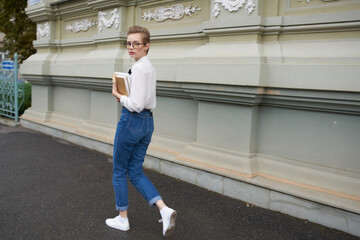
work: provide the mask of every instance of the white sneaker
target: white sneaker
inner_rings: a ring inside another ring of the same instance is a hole
[[[113,218],[106,219],[106,222],[107,226],[123,231],[128,231],[130,228],[128,218],[122,218],[118,215],[117,217]]]
[[[177,213],[176,211],[170,208],[166,207],[165,207],[160,211],[161,217],[162,215],[163,229],[163,236],[167,237],[168,236],[172,233],[175,228]]]

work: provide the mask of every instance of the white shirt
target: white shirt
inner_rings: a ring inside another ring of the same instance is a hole
[[[122,95],[120,101],[123,106],[132,112],[140,112],[144,109],[154,109],[156,105],[156,73],[155,69],[146,55],[137,61],[131,68],[130,83],[131,83],[130,90],[130,96]]]

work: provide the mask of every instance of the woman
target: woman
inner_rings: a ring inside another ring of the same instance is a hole
[[[156,105],[156,75],[155,70],[147,56],[150,46],[150,34],[147,29],[137,26],[132,26],[127,33],[127,40],[125,44],[128,50],[130,57],[135,59],[135,63],[129,72],[131,80],[130,96],[121,95],[117,90],[116,83],[112,87],[112,93],[116,100],[121,103],[123,107],[120,120],[117,127],[114,143],[113,162],[113,183],[116,201],[116,208],[120,214],[114,218],[106,220],[106,224],[110,227],[124,231],[128,231],[130,228],[127,215],[128,211],[128,202],[127,173],[132,183],[148,202],[150,206],[156,205],[159,209],[163,224],[163,235],[167,236],[175,229],[176,211],[166,206],[158,192],[148,178],[144,175],[142,167],[148,146],[149,146],[154,128],[152,110]]]

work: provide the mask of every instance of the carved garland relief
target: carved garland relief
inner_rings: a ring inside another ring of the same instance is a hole
[[[216,17],[220,14],[220,8],[219,4],[221,4],[224,8],[230,12],[238,11],[241,8],[245,5],[245,11],[250,15],[255,9],[255,4],[253,0],[214,0],[214,5],[212,11],[213,16]]]
[[[164,21],[168,19],[180,20],[185,16],[191,16],[191,14],[198,14],[196,13],[202,9],[195,5],[194,7],[190,6],[186,7],[181,4],[176,4],[171,7],[167,8],[162,7],[156,8],[154,12],[149,11],[142,16],[143,20],[149,22],[153,20],[160,22]],[[113,27],[118,28],[120,23],[119,18],[118,9],[116,8],[111,11],[111,15],[110,19],[106,19],[107,13],[100,11],[98,13],[98,22],[91,20],[85,19],[81,21],[76,21],[72,24],[68,24],[64,29],[68,32],[73,32],[77,33],[81,31],[86,31],[97,24],[99,31],[102,31],[104,27],[109,28]],[[254,11],[255,5],[253,0],[214,0],[214,5],[212,11],[213,16],[217,17],[220,13],[220,9],[219,4],[221,4],[224,8],[230,12],[237,11],[245,5],[245,10],[249,15]],[[41,24],[37,24],[37,39],[44,37],[49,38],[50,34],[50,27],[49,22]],[[325,1],[335,1],[333,0],[322,0]],[[306,0],[309,2],[311,0]]]
[[[86,31],[90,28],[95,27],[96,23],[98,26],[98,30],[102,31],[105,25],[106,28],[110,28],[113,26],[118,29],[120,23],[119,21],[119,17],[118,10],[116,7],[115,9],[111,11],[111,15],[110,19],[106,19],[106,13],[104,12],[99,11],[98,16],[98,24],[96,21],[92,20],[85,19],[80,21],[76,21],[71,24],[67,24],[65,28],[66,32],[73,32],[77,33],[81,31]],[[37,26],[37,39],[44,38],[49,38],[50,36],[50,25],[49,21],[44,23],[38,23]]]
[[[69,32],[74,32],[76,33],[80,31],[86,31],[90,28],[95,26],[96,24],[97,23],[93,20],[90,20],[86,19],[79,22],[77,22],[77,21],[71,24],[68,24],[65,28],[66,31]]]
[[[77,33],[81,31],[86,31],[93,27],[95,27],[95,25],[98,25],[98,28],[101,32],[106,26],[106,28],[110,28],[113,26],[118,29],[120,22],[119,23],[119,18],[118,9],[116,8],[111,11],[111,15],[110,19],[106,19],[107,13],[99,11],[98,14],[98,22],[97,22],[93,20],[85,19],[80,21],[76,21],[70,24],[66,25],[65,30],[68,32],[73,32]]]
[[[111,15],[112,15],[110,19],[108,20],[105,18],[107,14],[104,12],[99,11],[98,16],[98,28],[101,32],[103,30],[103,26],[107,27],[105,28],[110,28],[113,26],[115,26],[115,28],[118,28],[120,23],[119,21],[119,17],[118,10],[116,7],[112,12],[111,10]]]
[[[149,22],[153,19],[158,22],[160,22],[164,21],[168,19],[172,19],[177,20],[181,19],[186,15],[191,17],[191,13],[196,14],[198,13],[196,12],[202,10],[196,6],[192,7],[191,6],[185,7],[186,6],[180,4],[176,4],[169,8],[160,7],[155,9],[156,10],[152,13],[150,10],[141,17],[145,20]]]
[[[44,38],[44,37],[49,38],[50,34],[50,26],[49,22],[44,22],[46,23],[37,24],[37,39]]]

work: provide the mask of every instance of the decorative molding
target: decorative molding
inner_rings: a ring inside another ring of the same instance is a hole
[[[112,17],[108,20],[105,18],[107,14],[105,12],[99,11],[98,16],[98,28],[101,32],[103,30],[103,26],[107,27],[105,28],[111,28],[114,24],[115,28],[118,28],[119,26],[119,18],[118,9],[116,8],[112,11],[111,12]]]
[[[219,4],[221,4],[224,8],[230,12],[234,12],[237,11],[245,5],[245,11],[250,15],[255,9],[255,4],[253,0],[214,0],[214,4],[212,12],[213,16],[216,17],[220,14],[220,9]]]
[[[65,28],[66,31],[69,32],[76,32],[76,33],[80,31],[86,31],[90,28],[95,26],[96,24],[97,23],[93,20],[90,20],[86,19],[79,22],[77,22],[77,21],[71,24],[68,24]]]
[[[200,100],[211,102],[234,104],[248,106],[268,106],[312,111],[316,111],[356,115],[360,116],[360,98],[359,94],[355,92],[295,89],[287,89],[283,88],[239,86],[222,84],[200,83],[193,83],[157,81],[157,95],[161,97],[171,97],[187,99]],[[55,86],[82,89],[87,89],[97,91],[111,91],[111,81],[105,78],[65,76],[58,76],[40,75],[24,74],[24,78],[33,85],[48,86]]]
[[[202,10],[196,6],[192,7],[191,6],[186,7],[180,4],[176,4],[169,8],[159,7],[161,8],[156,8],[154,12],[152,14],[149,9],[148,13],[145,12],[143,16],[142,17],[144,20],[149,22],[153,19],[158,22],[161,22],[170,19],[178,20],[182,19],[185,15],[190,16],[191,16],[191,13],[197,14],[197,10],[198,11]]]
[[[130,0],[87,0],[87,5],[92,7],[93,9],[98,10],[102,10],[124,6],[128,6],[130,4],[126,3]],[[137,2],[140,2],[140,1],[137,0]],[[141,3],[137,3],[139,4]]]
[[[28,3],[28,7],[33,6],[31,5],[35,5],[42,2],[42,0],[28,0],[27,3]]]
[[[73,76],[57,76],[43,75],[23,74],[24,78],[32,84],[40,86],[55,86],[72,88],[83,89],[87,89],[97,91],[105,91],[107,92],[111,90],[111,81],[108,81],[108,79],[104,78],[77,77]]]
[[[331,2],[336,1],[338,0],[321,0],[324,2]],[[307,3],[310,3],[312,1],[310,0],[306,0]],[[302,2],[302,0],[298,0],[298,2]]]
[[[39,39],[45,37],[49,38],[50,36],[50,26],[49,22],[44,22],[46,23],[38,24],[37,25],[37,39]]]
[[[268,87],[263,88],[259,87],[241,86],[218,84],[204,83],[193,83],[171,82],[157,81],[157,95],[163,97],[171,97],[188,99],[201,100],[211,102],[226,103],[250,106],[268,106],[292,109],[298,109],[312,111],[316,111],[356,115],[360,115],[360,98],[359,94],[354,92],[338,91],[311,90],[291,89],[283,89]]]

